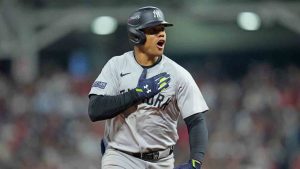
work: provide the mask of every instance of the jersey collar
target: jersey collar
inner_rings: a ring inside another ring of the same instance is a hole
[[[147,66],[140,65],[137,61],[135,56],[134,51],[132,52],[135,62],[143,68],[148,68],[146,69],[151,68],[157,65],[161,62],[163,55],[159,57],[155,63],[153,65]]]

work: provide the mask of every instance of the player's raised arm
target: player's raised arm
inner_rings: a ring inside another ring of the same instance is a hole
[[[89,116],[92,121],[96,121],[109,119],[114,117],[138,102],[144,99],[153,97],[161,91],[165,89],[169,86],[170,75],[166,73],[161,73],[157,75],[147,79],[147,69],[144,69],[139,78],[138,83],[136,88],[125,93],[114,96],[103,95],[99,95],[91,94],[89,98],[90,98],[88,110]]]
[[[138,102],[139,98],[138,100],[137,94],[134,90],[130,90],[130,91],[123,94],[118,95],[114,96],[94,95],[90,95],[90,97],[88,109],[88,113],[91,121],[95,122],[96,121],[104,120],[112,118],[116,116],[131,106]]]

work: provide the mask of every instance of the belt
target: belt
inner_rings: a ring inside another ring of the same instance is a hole
[[[148,152],[144,153],[133,153],[117,149],[117,150],[127,154],[143,160],[150,161],[158,160],[166,157],[173,153],[174,147],[175,146],[170,146],[170,147],[164,150]]]

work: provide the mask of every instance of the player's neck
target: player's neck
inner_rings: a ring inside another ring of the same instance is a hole
[[[140,65],[145,66],[151,66],[155,64],[159,58],[161,56],[156,56],[148,55],[145,53],[141,52],[138,50],[134,50],[134,55],[136,60]]]

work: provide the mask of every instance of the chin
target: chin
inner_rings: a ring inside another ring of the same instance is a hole
[[[155,50],[149,51],[147,52],[149,56],[150,55],[154,57],[159,56],[161,56],[163,54],[164,50],[162,49],[157,49]]]
[[[156,55],[161,56],[163,54],[164,50],[159,50],[161,51],[156,52]]]

